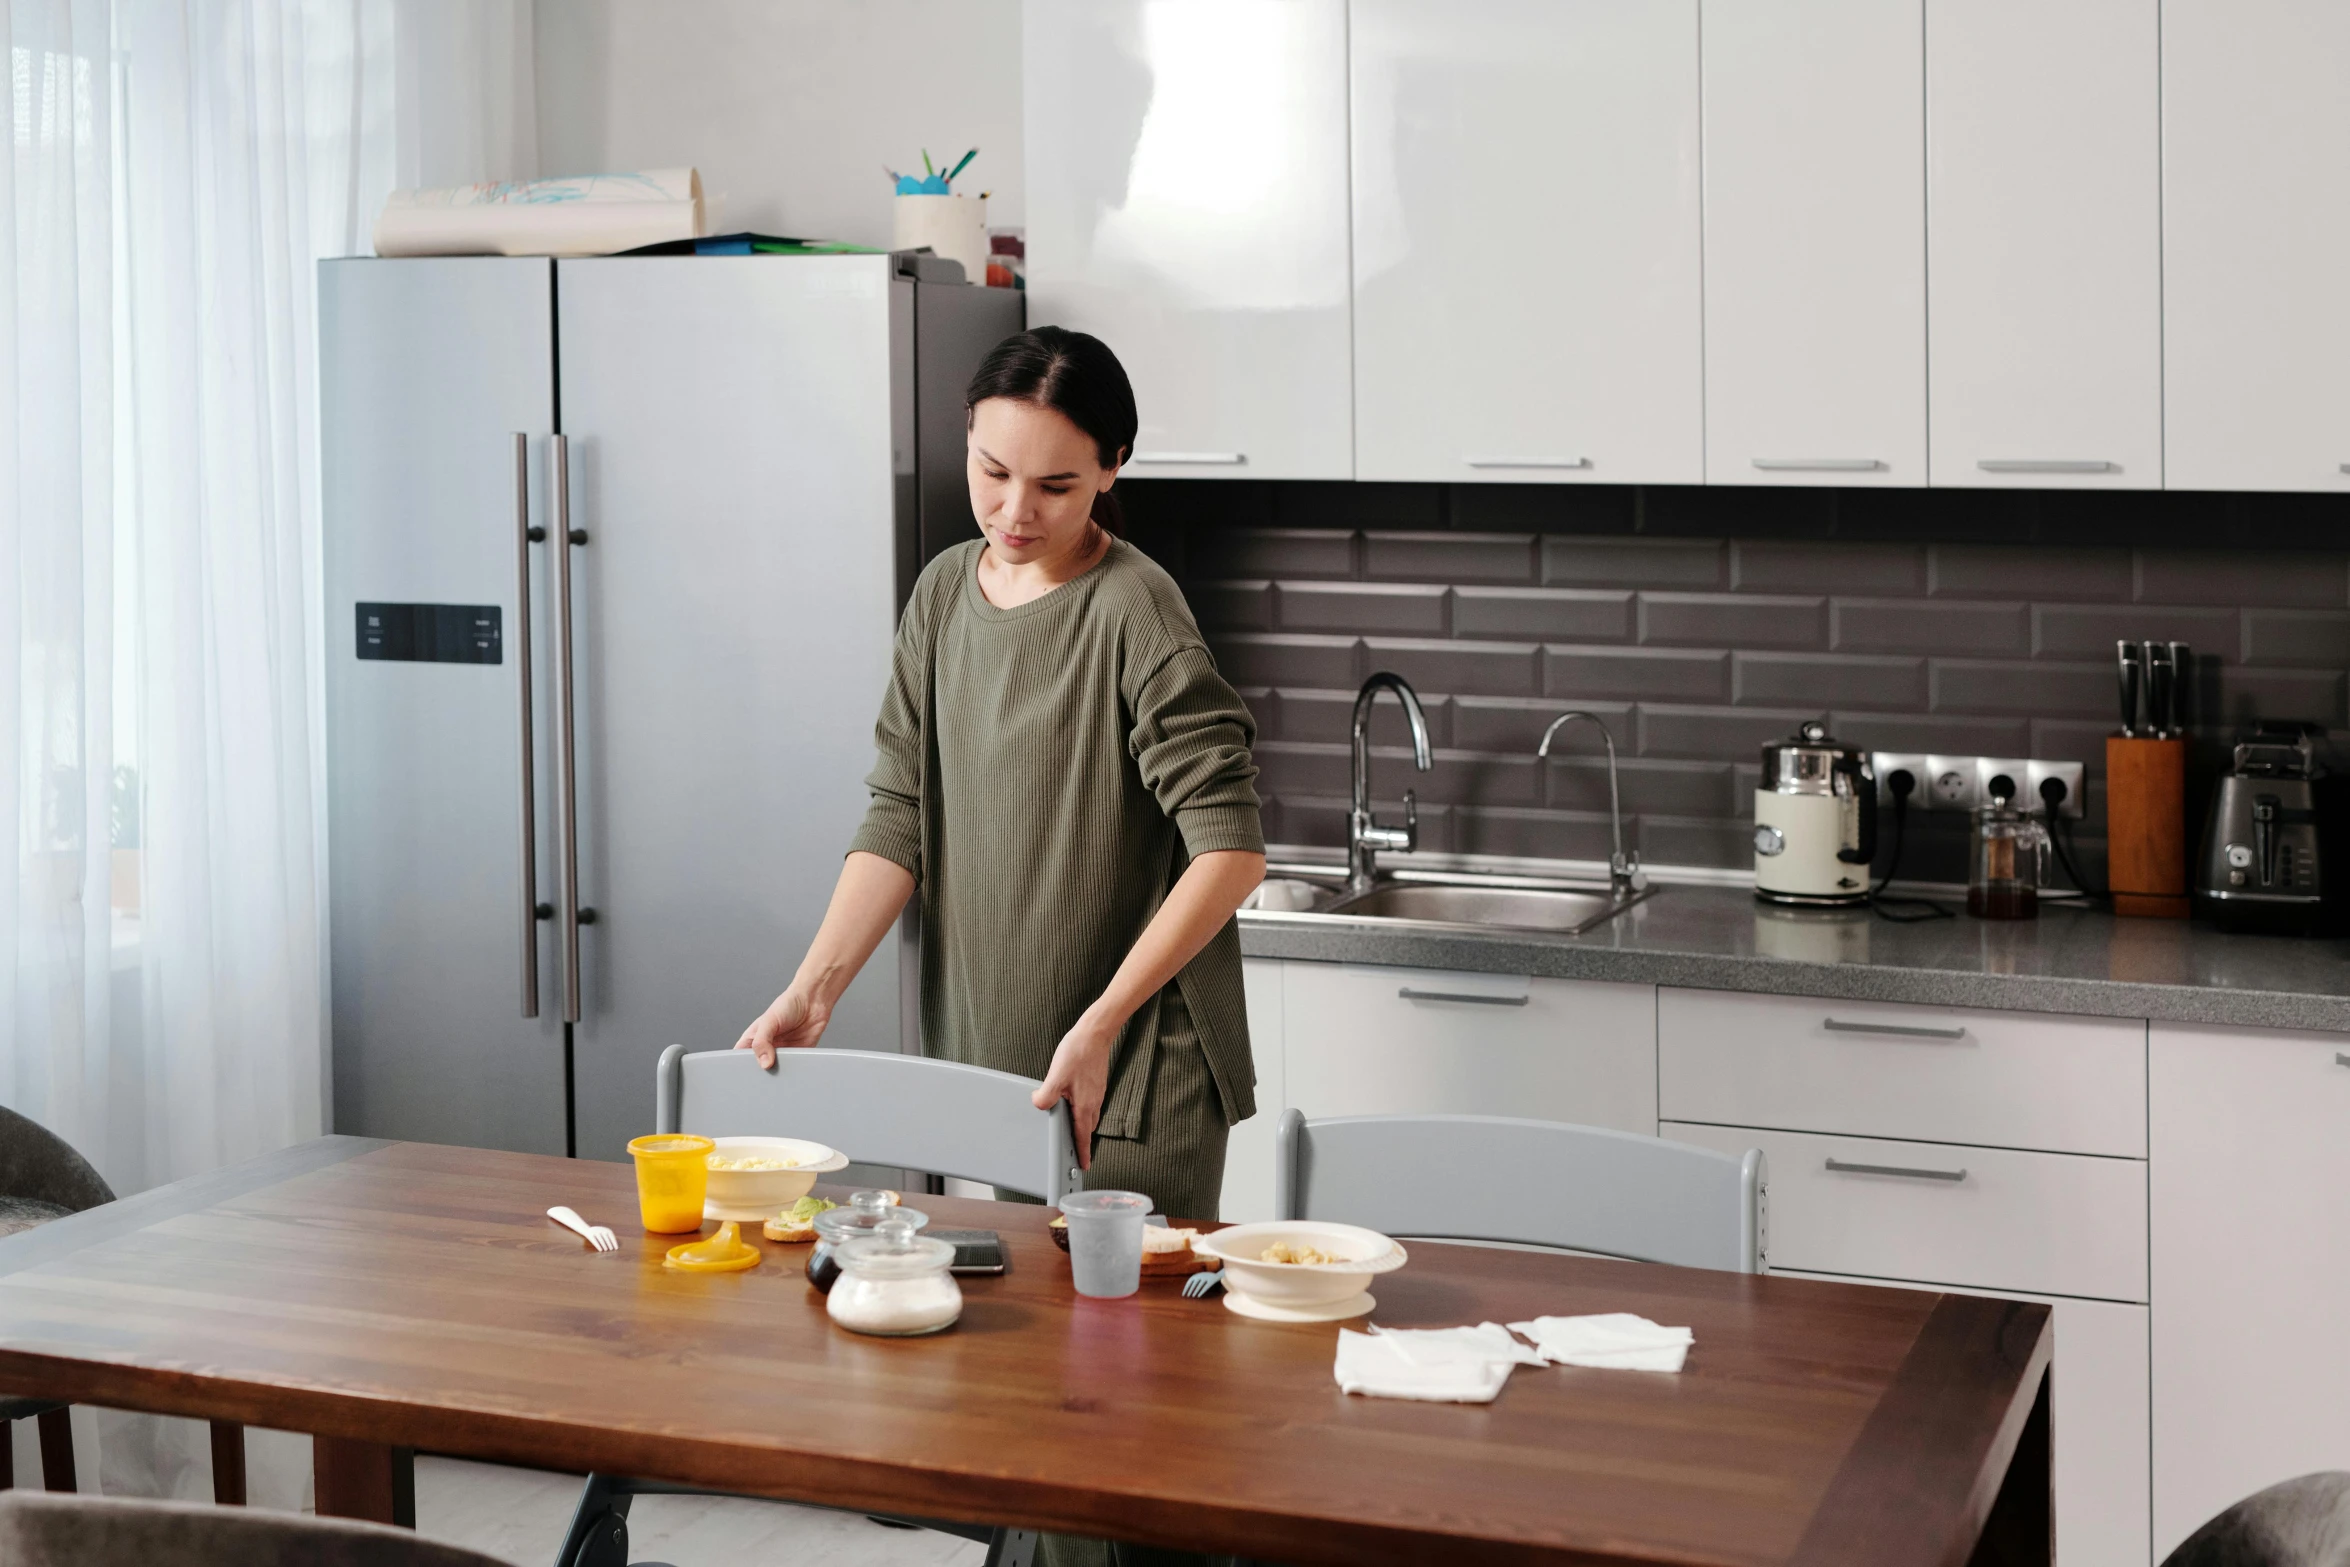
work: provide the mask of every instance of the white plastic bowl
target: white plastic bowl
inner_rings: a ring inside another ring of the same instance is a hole
[[[800,1139],[754,1136],[715,1137],[714,1157],[752,1156],[797,1159],[795,1168],[748,1171],[709,1170],[704,1213],[707,1219],[767,1219],[808,1193],[820,1175],[842,1169],[849,1161],[846,1155],[825,1145]]]
[[[1193,1243],[1194,1251],[1223,1261],[1225,1289],[1278,1309],[1310,1311],[1343,1302],[1363,1292],[1372,1277],[1402,1267],[1408,1259],[1405,1249],[1387,1236],[1363,1227],[1317,1221],[1269,1221],[1238,1225],[1205,1234]],[[1261,1260],[1264,1249],[1280,1241],[1312,1247],[1341,1260],[1326,1264],[1273,1263]]]

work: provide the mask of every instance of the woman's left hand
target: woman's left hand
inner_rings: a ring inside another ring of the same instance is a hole
[[[1091,1144],[1100,1118],[1112,1056],[1122,1026],[1098,1022],[1089,1011],[1059,1042],[1046,1076],[1031,1100],[1040,1109],[1048,1109],[1065,1098],[1071,1105],[1075,1151],[1080,1169],[1090,1168]]]

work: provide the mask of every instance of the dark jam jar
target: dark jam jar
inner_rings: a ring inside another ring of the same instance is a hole
[[[872,1232],[886,1219],[906,1220],[915,1231],[927,1225],[927,1215],[895,1204],[893,1193],[879,1190],[863,1190],[853,1193],[848,1204],[817,1214],[813,1222],[818,1235],[806,1263],[806,1277],[819,1292],[828,1294],[842,1272],[836,1253],[840,1245],[852,1238]]]

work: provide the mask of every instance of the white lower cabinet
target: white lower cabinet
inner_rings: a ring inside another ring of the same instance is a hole
[[[2148,1307],[1993,1290],[1966,1290],[1970,1294],[2039,1301],[2052,1306],[2056,1339],[2053,1420],[2057,1553],[2059,1567],[2145,1567],[2149,1560],[2149,1479]],[[1773,1267],[1773,1274],[1915,1289],[1920,1285],[1898,1281]]]
[[[2350,1036],[2156,1023],[2150,1033],[2155,1549],[2165,1554],[2208,1517],[2254,1491],[2305,1472],[2350,1468],[2350,1100]]]
[[[1274,1129],[1284,1102],[1285,1082],[1282,1012],[1286,963],[1278,959],[1244,958],[1243,969],[1247,1018],[1256,1072],[1257,1114],[1230,1129],[1218,1218],[1235,1223],[1272,1219]]]

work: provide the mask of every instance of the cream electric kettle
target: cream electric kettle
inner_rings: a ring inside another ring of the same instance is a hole
[[[1754,849],[1757,899],[1773,903],[1808,907],[1864,904],[1870,895],[1870,864],[1876,849],[1876,788],[1868,752],[1839,745],[1821,721],[1803,722],[1795,736],[1763,746],[1761,782],[1755,793]]]

